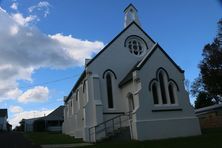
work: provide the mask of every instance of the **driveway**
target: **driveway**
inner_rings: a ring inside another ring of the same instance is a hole
[[[0,148],[41,148],[40,146],[32,144],[31,141],[27,140],[23,135],[22,133],[16,132],[0,132]]]

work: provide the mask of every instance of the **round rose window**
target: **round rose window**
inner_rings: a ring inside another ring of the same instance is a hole
[[[126,42],[126,47],[129,49],[130,53],[131,53],[137,56],[141,56],[144,55],[144,54],[146,50],[146,46],[143,40],[138,37],[134,36],[133,36],[129,38],[128,38]]]

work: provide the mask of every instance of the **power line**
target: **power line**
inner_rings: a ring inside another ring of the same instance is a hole
[[[19,87],[20,89],[29,88],[41,85],[47,85],[51,84],[56,83],[70,79],[72,79],[77,77],[81,74],[77,74],[75,75],[69,76],[58,79],[53,80],[49,81],[47,81],[35,84],[34,85],[24,86]],[[0,90],[9,90],[7,88],[3,88],[1,89]]]
[[[80,75],[76,75],[72,76],[65,77],[58,79],[44,82],[43,82],[32,85],[19,87],[20,88],[27,88],[34,87],[40,85],[46,85],[59,82],[70,79],[76,78],[76,77]]]

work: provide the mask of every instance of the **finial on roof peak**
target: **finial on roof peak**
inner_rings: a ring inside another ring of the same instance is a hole
[[[128,10],[129,7],[131,7],[137,11],[136,7],[131,3],[124,9],[124,13],[127,9]]]

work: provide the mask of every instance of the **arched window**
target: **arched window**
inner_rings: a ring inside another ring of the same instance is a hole
[[[77,90],[76,93],[76,98],[77,106],[77,110],[81,109],[80,108],[80,104],[79,95],[79,90]]]
[[[172,83],[171,82],[168,86],[170,99],[171,104],[175,104],[175,100],[174,91],[174,87]]]
[[[161,93],[163,104],[167,104],[166,91],[165,90],[164,77],[162,70],[159,74],[159,79],[160,85]]]
[[[108,104],[108,108],[113,108],[114,107],[113,104],[113,99],[112,84],[112,79],[110,74],[108,73],[106,76],[106,80],[107,90]]]
[[[85,93],[86,87],[86,80],[84,80],[83,85],[83,93]]]
[[[139,57],[144,55],[145,54],[147,49],[148,49],[146,42],[140,37],[135,35],[134,35],[127,37],[127,39],[125,41],[124,46],[128,48],[130,53],[134,55]]]
[[[177,93],[179,90],[179,88],[177,84],[174,80],[169,78],[169,76],[166,70],[162,68],[159,68],[156,72],[156,78],[152,79],[149,84],[149,90],[151,94],[152,92],[153,98],[153,102],[156,106],[156,104],[161,105],[165,105],[178,104],[178,98]]]
[[[153,83],[152,87],[152,91],[154,104],[159,104],[158,99],[157,85],[156,83]]]

